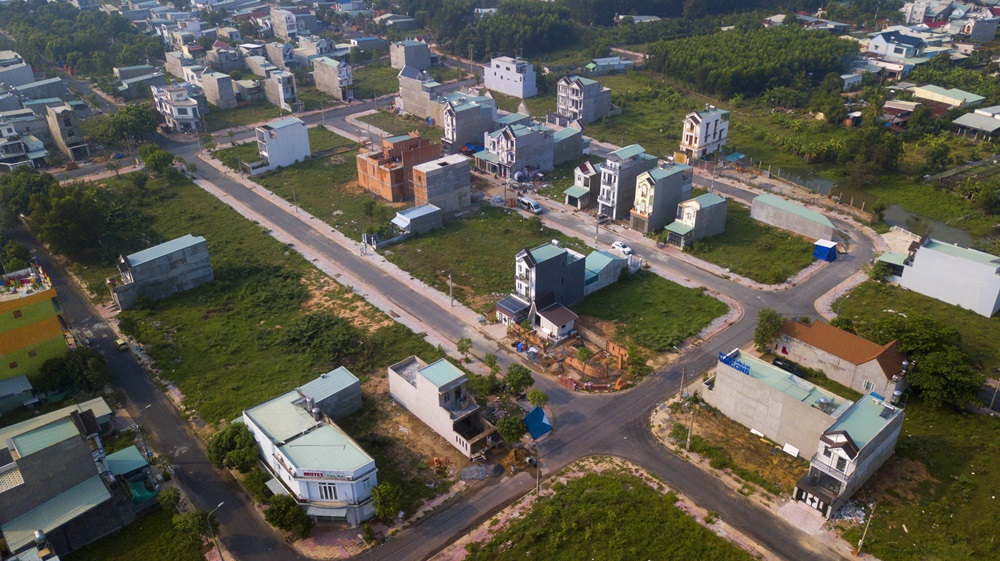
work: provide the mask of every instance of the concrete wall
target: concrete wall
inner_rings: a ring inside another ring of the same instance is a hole
[[[410,66],[419,70],[427,70],[431,64],[431,55],[430,50],[427,44],[422,42],[395,42],[390,44],[390,63],[393,68],[401,69],[406,66]]]
[[[118,89],[125,99],[149,98],[151,94],[151,86],[164,87],[167,83],[165,74],[161,72],[157,72],[140,79],[136,79],[129,81],[124,90]]]
[[[535,298],[541,298],[550,293],[554,294],[556,301],[568,307],[582,300],[584,293],[585,260],[581,258],[566,265],[566,257],[548,259],[535,265],[534,272]]]
[[[352,73],[349,67],[345,76],[338,66],[321,61],[316,61],[313,67],[313,74],[317,89],[342,101],[348,101],[354,98],[353,81]]]
[[[206,57],[206,64],[215,71],[228,74],[229,73],[246,68],[246,64],[243,57],[237,49],[232,49],[228,50],[214,50],[209,52]]]
[[[175,293],[191,289],[214,280],[207,247],[207,243],[203,241],[160,258],[140,264],[130,269],[133,279],[132,283],[120,285],[114,288],[113,293],[116,301],[123,311],[133,304],[141,295],[155,301],[165,298]]]
[[[554,167],[566,162],[580,158],[583,154],[583,136],[581,131],[576,130],[572,135],[553,140],[552,151],[552,166]]]
[[[723,203],[701,208],[697,213],[694,228],[691,233],[691,240],[695,240],[720,234],[724,232],[726,220],[728,203]]]
[[[920,248],[916,252],[911,265],[904,266],[902,276],[891,278],[902,287],[953,305],[968,309],[986,317],[994,316],[1000,308],[1000,274],[997,274],[997,265],[987,265],[924,248]]]
[[[237,102],[233,88],[232,80],[229,75],[214,72],[202,74],[202,84],[203,92],[207,101],[211,104],[221,109],[228,109],[237,107]]]
[[[467,395],[466,385],[464,381],[442,388],[438,388],[424,377],[417,372],[414,376],[415,385],[411,384],[394,370],[392,365],[388,368],[389,388],[390,396],[406,409],[468,457],[472,455],[467,441],[454,431],[454,424],[448,411],[440,405],[440,391],[445,390],[452,393],[458,387],[463,395]]]
[[[154,73],[158,71],[158,68],[150,65],[138,65],[129,67],[115,68],[113,69],[115,78],[122,81]]]
[[[519,98],[528,98],[537,95],[535,72],[532,65],[523,61],[515,61],[506,56],[491,60],[483,69],[484,81],[486,88],[511,96]],[[525,64],[524,73],[517,73],[515,69],[518,62]]]
[[[415,205],[431,204],[438,207],[445,213],[453,213],[468,207],[471,203],[471,195],[470,180],[471,175],[469,161],[465,156],[453,155],[435,160],[416,166],[413,173],[414,197]]]
[[[710,390],[703,386],[702,393],[706,403],[718,409],[726,416],[750,429],[756,429],[781,446],[789,444],[798,449],[800,455],[809,460],[815,448],[819,438],[834,422],[833,417],[725,364],[717,363],[714,389]]]
[[[192,58],[183,56],[183,54],[178,51],[165,53],[165,67],[166,71],[179,79],[184,79],[184,74],[183,67],[194,64],[194,60]]]
[[[315,406],[319,408],[321,412],[333,421],[339,420],[359,410],[362,405],[362,398],[360,381],[354,381],[350,386],[323,400],[315,402]]]
[[[397,103],[400,110],[421,118],[432,118],[439,123],[443,120],[443,104],[437,100],[443,93],[443,86],[430,86],[425,82],[419,79],[406,78],[402,76],[399,79],[400,93]]]
[[[26,63],[20,63],[8,67],[0,68],[0,83],[4,84],[11,87],[15,87],[20,86],[34,82],[35,78],[33,74],[32,67]]]
[[[248,70],[257,76],[266,78],[270,76],[270,73],[279,69],[264,57],[260,56],[251,56],[244,59]]]
[[[755,198],[751,206],[751,218],[781,229],[787,230],[813,240],[823,239],[830,240],[833,236],[833,228],[813,221],[777,207],[772,206]]]
[[[822,370],[828,378],[864,394],[872,391],[888,399],[892,398],[893,392],[904,385],[902,381],[894,382],[883,373],[881,367],[875,359],[860,365],[856,365],[839,357],[790,337],[781,335],[774,352],[806,367]],[[871,383],[871,387],[865,388],[866,381]]]

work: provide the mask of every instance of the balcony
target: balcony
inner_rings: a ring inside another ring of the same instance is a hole
[[[479,407],[473,397],[467,394],[463,399],[442,404],[442,407],[449,412],[451,421],[457,421],[466,417],[478,411]]]
[[[832,466],[824,462],[824,457],[817,453],[811,458],[810,467],[810,473],[814,470],[822,473],[835,479],[840,482],[845,483],[850,479],[850,475],[837,470]],[[848,463],[847,467],[853,474],[853,464]]]

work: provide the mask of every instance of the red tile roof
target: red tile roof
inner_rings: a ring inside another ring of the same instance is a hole
[[[782,334],[824,351],[856,365],[860,365],[876,359],[887,378],[900,373],[905,356],[898,350],[897,340],[882,346],[856,335],[835,327],[827,323],[818,321],[807,324],[787,319],[781,330]]]

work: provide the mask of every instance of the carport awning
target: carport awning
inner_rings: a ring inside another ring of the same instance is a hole
[[[289,494],[288,490],[284,487],[280,481],[275,478],[273,478],[265,483],[266,487],[275,495]]]
[[[891,252],[887,252],[878,257],[878,261],[885,262],[891,265],[904,266],[907,256],[899,253]]]
[[[315,506],[308,506],[305,513],[310,516],[338,518],[346,518],[347,514],[347,508],[327,508]]]
[[[564,194],[574,198],[580,198],[584,196],[589,194],[589,190],[585,187],[581,186],[572,186],[563,191]]]
[[[474,154],[473,157],[478,160],[481,160],[493,163],[499,163],[499,159],[498,155],[493,153],[486,150],[484,150]]]
[[[694,227],[679,221],[675,221],[665,227],[665,229],[669,231],[683,236],[691,232]]]

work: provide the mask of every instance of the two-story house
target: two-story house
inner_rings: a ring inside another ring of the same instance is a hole
[[[724,198],[712,193],[707,193],[682,202],[678,205],[676,220],[665,227],[668,234],[667,242],[682,249],[695,240],[721,234],[725,229],[727,210],[727,204]]]
[[[519,58],[506,57],[495,57],[483,67],[484,84],[488,89],[521,99],[532,97],[537,94],[535,71],[532,64]]]
[[[913,58],[922,55],[927,44],[919,37],[904,34],[897,31],[886,31],[878,34],[869,41],[868,48],[869,52],[896,59]]]
[[[643,233],[651,233],[661,229],[676,216],[679,203],[689,198],[692,188],[693,168],[682,164],[673,164],[667,166],[654,168],[639,175],[636,180],[634,204],[631,210],[631,228]]]
[[[816,453],[812,456],[808,473],[798,481],[793,495],[796,500],[801,501],[812,507],[829,519],[867,480],[892,455],[900,433],[904,416],[903,410],[886,402],[883,397],[875,393],[869,393],[846,411],[820,436]]]
[[[613,220],[623,219],[628,216],[634,202],[635,196],[636,179],[640,174],[656,167],[657,159],[653,156],[646,153],[643,147],[637,144],[633,144],[609,153],[601,169],[601,177],[600,192],[597,200],[599,207],[599,213],[608,216]]]
[[[283,490],[291,495],[312,519],[319,520],[344,520],[354,527],[375,514],[370,490],[378,484],[376,462],[333,421],[359,409],[361,402],[360,381],[343,366],[305,385],[243,412],[242,420],[253,434],[268,470]]]
[[[471,458],[482,452],[492,444],[493,426],[481,416],[480,408],[467,389],[467,378],[463,372],[444,358],[428,365],[416,356],[412,356],[388,367],[389,391],[391,397],[467,457]]]
[[[194,132],[203,129],[200,111],[197,100],[190,98],[188,89],[179,83],[161,87],[151,86],[154,100],[154,106],[164,119],[167,127],[171,130],[177,132]]]
[[[680,152],[688,160],[704,158],[719,151],[727,143],[729,126],[729,112],[707,105],[705,110],[690,113],[685,117],[680,148]]]
[[[562,77],[557,84],[557,113],[561,116],[572,121],[578,121],[582,126],[609,115],[611,108],[611,88],[603,87],[598,81],[578,76]]]
[[[601,164],[594,164],[588,161],[574,168],[574,185],[563,191],[565,198],[565,204],[572,206],[578,209],[587,208],[592,201],[596,200],[600,192],[601,174]]]
[[[353,75],[351,66],[346,62],[323,56],[312,59],[313,65],[313,74],[317,89],[342,101],[350,101],[354,99]]]

